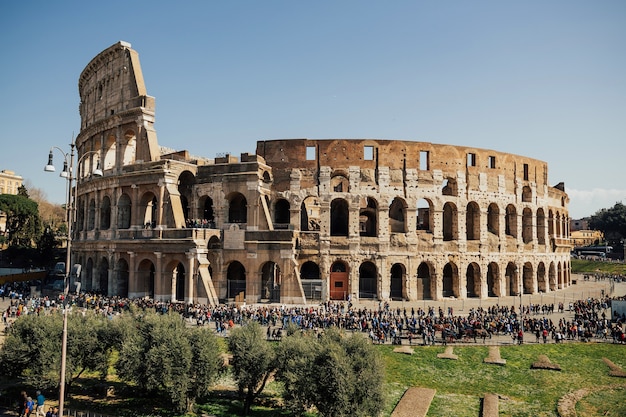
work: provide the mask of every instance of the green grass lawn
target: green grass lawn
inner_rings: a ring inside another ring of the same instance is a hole
[[[586,274],[586,273],[590,274],[595,273],[617,274],[626,275],[626,263],[609,262],[595,261],[591,261],[572,258],[571,261],[571,265],[572,273]]]
[[[413,356],[394,353],[391,346],[381,346],[386,364],[386,380],[388,399],[385,415],[389,415],[405,390],[412,386],[417,386],[435,389],[436,394],[429,411],[429,416],[479,416],[481,400],[485,393],[497,393],[503,398],[499,402],[500,416],[557,416],[557,401],[565,394],[585,387],[626,385],[626,380],[608,376],[609,369],[601,358],[605,357],[626,370],[626,346],[607,344],[549,344],[542,345],[507,346],[500,348],[501,356],[508,362],[503,366],[484,364],[483,360],[488,354],[488,347],[455,347],[454,352],[458,357],[457,361],[436,358],[437,353],[443,352],[444,347],[417,347]],[[626,393],[623,388],[597,392],[581,402],[580,406],[585,408],[586,413],[579,416],[626,415]],[[562,371],[534,370],[529,368],[540,354],[545,354],[552,362],[561,365]],[[599,414],[586,414],[594,408]],[[610,414],[604,414],[610,407],[614,407]]]

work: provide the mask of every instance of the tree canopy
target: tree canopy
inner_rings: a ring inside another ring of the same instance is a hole
[[[626,237],[626,207],[622,202],[618,202],[611,208],[605,208],[598,211],[590,217],[589,224],[590,228],[604,232],[605,238],[610,241],[617,243]]]
[[[8,237],[7,240],[9,245],[19,247],[32,247],[33,243],[37,241],[41,233],[41,223],[38,211],[38,204],[34,201],[22,195],[0,194],[0,211],[4,212],[7,216],[6,227]]]

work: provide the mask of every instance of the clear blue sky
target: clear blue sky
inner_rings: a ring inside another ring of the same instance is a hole
[[[77,78],[93,56],[120,40],[128,41],[139,53],[148,93],[157,99],[156,126],[159,144],[208,158],[220,153],[254,152],[257,140],[292,138],[370,138],[426,141],[478,147],[528,156],[548,162],[550,184],[564,183],[571,198],[570,216],[577,219],[626,199],[626,1],[363,1],[107,1],[8,1],[0,3],[0,35],[3,42],[0,72],[0,169],[12,170],[24,177],[29,186],[44,189],[52,202],[64,203],[65,182],[56,175],[42,172],[51,145],[68,150],[72,135],[79,130]],[[61,154],[55,151],[57,170],[61,170]]]

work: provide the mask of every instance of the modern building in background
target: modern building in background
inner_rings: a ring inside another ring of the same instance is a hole
[[[227,155],[211,159],[160,146],[155,131],[155,99],[147,94],[137,52],[126,42],[118,42],[99,54],[86,66],[79,79],[81,128],[76,143],[79,158],[72,262],[82,264],[81,289],[113,295],[216,304],[230,301],[304,303],[333,299],[413,300],[474,297],[483,298],[554,291],[571,285],[568,198],[563,185],[549,186],[547,163],[534,159],[490,150],[398,140],[351,139],[305,139],[257,141],[255,154]],[[89,174],[99,163],[104,175],[96,178]]]

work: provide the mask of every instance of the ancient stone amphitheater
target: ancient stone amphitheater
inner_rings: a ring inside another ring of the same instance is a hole
[[[337,299],[413,300],[476,297],[483,298],[553,291],[571,285],[567,199],[563,184],[549,186],[547,163],[530,158],[484,149],[399,140],[352,139],[305,139],[258,141],[255,153],[207,158],[160,146],[154,129],[155,99],[147,94],[137,53],[128,43],[118,42],[99,54],[86,66],[79,79],[81,129],[76,141],[78,163],[72,262],[82,265],[81,289],[113,295],[214,304],[225,301],[306,303]],[[91,175],[99,164],[104,176]]]

